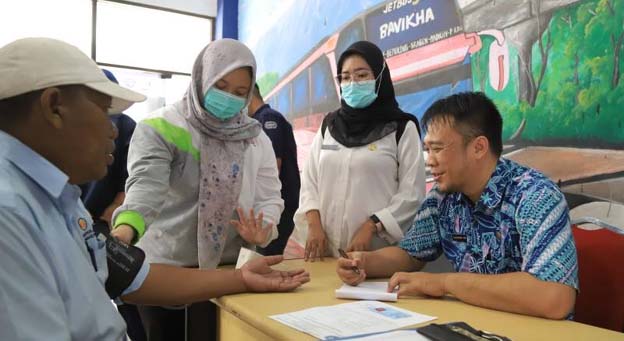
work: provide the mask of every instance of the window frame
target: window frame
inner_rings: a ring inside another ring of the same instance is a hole
[[[92,6],[92,18],[91,22],[92,26],[91,35],[91,57],[99,66],[108,67],[122,68],[141,71],[160,73],[163,78],[168,78],[172,75],[177,75],[190,76],[190,73],[176,71],[139,67],[141,66],[128,65],[100,62],[97,58],[97,25],[98,13],[97,15],[98,2],[108,2],[160,11],[196,17],[211,20],[211,34],[210,41],[215,41],[216,21],[216,17],[210,16],[158,6],[122,0],[91,0]]]

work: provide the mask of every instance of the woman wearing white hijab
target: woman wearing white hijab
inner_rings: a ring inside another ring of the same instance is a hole
[[[163,263],[190,267],[215,268],[220,264],[235,263],[241,246],[264,246],[277,237],[276,225],[283,209],[276,160],[270,141],[257,121],[250,118],[242,112],[251,100],[256,66],[252,52],[237,40],[223,39],[211,43],[202,50],[194,64],[190,86],[183,100],[157,111],[138,124],[130,145],[128,157],[129,177],[126,184],[126,198],[124,203],[114,214],[114,229],[112,234],[126,241],[138,240],[137,245],[144,249],[149,263]],[[152,307],[141,307],[142,318],[150,320],[145,326],[150,340],[181,339],[185,327],[172,321],[177,319],[183,322],[184,311]],[[247,217],[242,211],[252,214],[260,212],[257,217]]]

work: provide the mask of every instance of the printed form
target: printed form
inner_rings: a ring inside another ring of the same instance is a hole
[[[270,316],[270,318],[303,332],[323,340],[334,340],[340,338],[383,332],[434,320],[436,317],[416,313],[377,301],[360,301],[349,303],[311,308],[295,312]]]

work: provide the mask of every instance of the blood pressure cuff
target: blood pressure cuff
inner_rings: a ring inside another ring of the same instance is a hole
[[[140,270],[145,259],[145,255],[144,251],[137,247],[126,244],[109,235],[106,240],[107,261],[108,269],[108,277],[105,284],[106,291],[111,299],[119,297],[131,284]]]
[[[494,340],[501,341],[510,341],[510,339],[506,337],[477,330],[466,323],[462,322],[451,322],[453,323],[441,324],[437,324],[433,323],[416,329],[419,333],[434,341],[490,341]]]

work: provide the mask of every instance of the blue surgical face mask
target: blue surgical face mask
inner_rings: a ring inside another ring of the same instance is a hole
[[[368,80],[364,81],[347,83],[345,84],[341,84],[342,97],[346,103],[348,105],[353,108],[363,108],[368,106],[375,101],[377,97],[377,93],[375,91],[375,80]]]
[[[204,98],[203,105],[206,110],[219,119],[224,121],[233,117],[242,110],[246,102],[245,98],[233,95],[227,92],[218,89],[212,86],[207,92]]]
[[[345,83],[340,85],[341,89],[342,97],[346,103],[348,105],[353,108],[365,108],[375,101],[378,95],[379,89],[375,89],[376,81],[380,78],[385,68],[385,62],[379,75],[376,79],[356,82]]]

